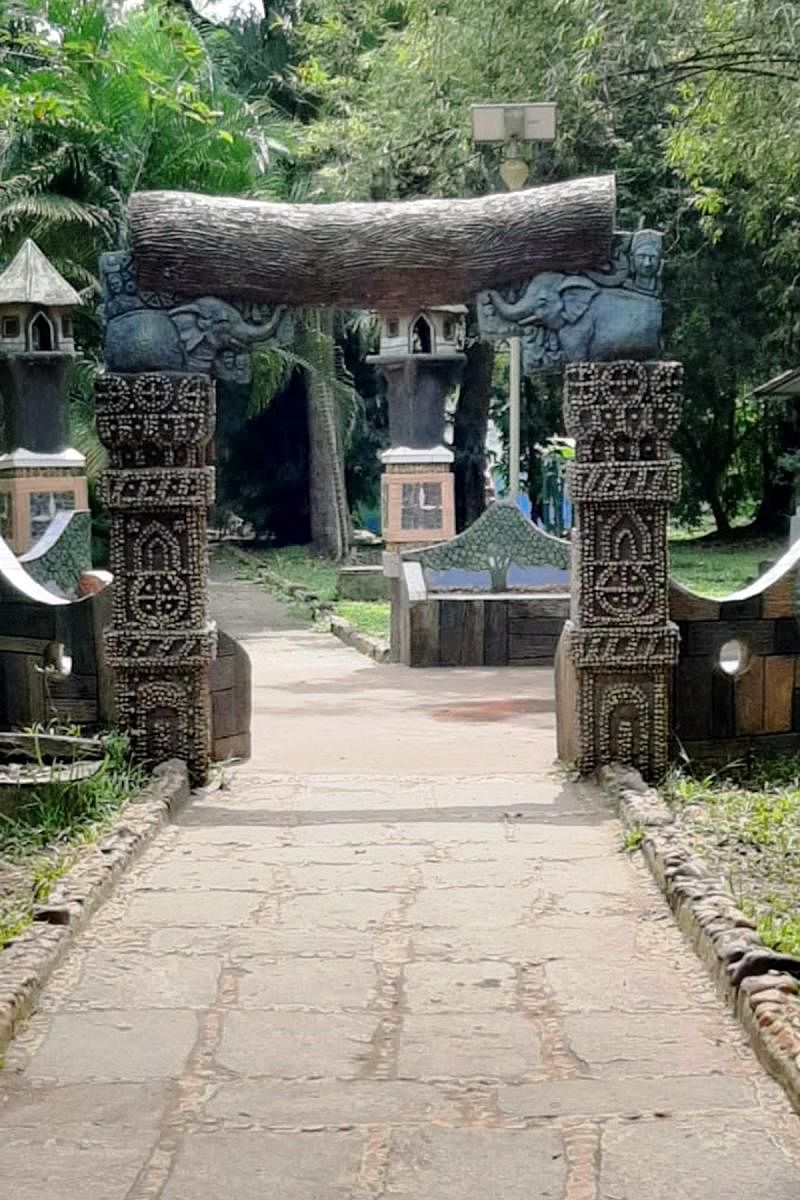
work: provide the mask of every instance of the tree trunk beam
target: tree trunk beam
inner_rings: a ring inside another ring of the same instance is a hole
[[[598,176],[474,199],[434,199],[386,203],[284,204],[204,196],[178,192],[134,193],[129,206],[131,241],[140,287],[189,296],[208,294],[266,303],[348,307],[373,307],[388,311],[462,300],[484,289],[526,279],[543,270],[570,272],[600,267],[609,259],[615,208],[614,176]]]

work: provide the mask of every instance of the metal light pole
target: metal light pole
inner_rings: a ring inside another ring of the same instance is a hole
[[[518,503],[520,484],[521,430],[521,339],[515,336],[508,339],[509,351],[509,494],[515,505]]]
[[[529,173],[529,166],[520,153],[520,142],[549,142],[554,140],[556,127],[556,107],[553,103],[479,104],[471,107],[473,140],[477,142],[500,142],[504,144],[504,154],[500,169],[500,175],[508,190],[518,190],[525,186]],[[520,482],[521,436],[521,339],[516,336],[508,337],[509,354],[509,494],[514,503],[518,503]]]
[[[517,336],[508,338],[509,352],[509,493],[514,505],[518,504],[520,487],[521,431],[521,339]],[[500,170],[501,177],[509,190],[520,190],[527,181],[529,170],[527,162],[519,155],[519,145],[516,137],[512,137],[507,144]]]

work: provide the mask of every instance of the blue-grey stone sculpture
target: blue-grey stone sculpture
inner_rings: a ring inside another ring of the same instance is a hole
[[[102,255],[100,267],[105,328],[104,355],[107,368],[111,372],[182,371],[209,375],[220,381],[247,384],[251,378],[251,350],[256,346],[270,343],[285,344],[292,339],[291,321],[285,306],[263,307],[253,304],[238,306],[212,296],[184,299],[168,293],[139,290],[131,255],[123,251]]]
[[[658,359],[661,352],[662,307],[660,298],[663,257],[663,234],[646,228],[633,233],[619,232],[614,235],[612,260],[604,270],[570,274],[554,271],[541,272],[516,288],[480,292],[478,299],[478,316],[482,336],[495,338],[517,336],[522,340],[523,369],[528,373],[538,369],[557,368],[567,362]]]

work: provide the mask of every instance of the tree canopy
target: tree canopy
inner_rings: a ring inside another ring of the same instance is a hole
[[[689,520],[707,505],[723,530],[735,516],[752,515],[757,498],[765,525],[787,510],[788,493],[777,466],[794,447],[792,422],[778,404],[761,409],[750,398],[754,384],[794,363],[800,344],[797,276],[800,180],[800,17],[792,0],[542,0],[492,0],[274,0],[215,24],[195,13],[190,0],[146,0],[135,8],[94,0],[0,0],[0,253],[5,256],[31,234],[76,286],[92,287],[98,252],[125,240],[125,200],[135,188],[166,188],[301,200],[476,196],[501,188],[497,147],[475,147],[470,139],[469,106],[476,101],[551,99],[559,106],[556,143],[529,151],[532,183],[556,181],[583,174],[616,172],[620,227],[657,226],[666,230],[666,349],[686,365],[686,411],[676,443],[686,465],[679,512]],[[475,499],[461,518],[479,512],[483,439],[491,398],[504,388],[501,369],[472,329],[456,430],[458,466]],[[528,383],[525,422],[532,475],[535,443],[558,431],[553,386],[545,379]],[[280,385],[281,371],[257,371],[264,394]],[[372,392],[359,366],[359,385]]]

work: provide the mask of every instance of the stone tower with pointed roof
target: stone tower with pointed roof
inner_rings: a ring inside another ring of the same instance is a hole
[[[74,355],[74,345],[71,313],[81,302],[78,294],[63,278],[31,239],[27,239],[11,262],[0,275],[0,356],[25,352],[42,353],[54,351]]]
[[[402,550],[447,540],[455,535],[455,505],[452,449],[445,445],[445,400],[448,391],[459,376],[465,358],[464,347],[466,307],[460,304],[429,306],[403,312],[381,312],[380,353],[367,358],[378,367],[387,384],[390,448],[382,453],[383,472],[381,488],[382,532],[395,572],[397,565],[393,558]]]
[[[82,303],[78,294],[31,240],[27,239],[0,275],[0,390],[3,400],[5,441],[9,451],[0,457],[0,533],[18,555],[28,550],[45,532],[53,517],[61,511],[87,508],[88,504],[84,457],[68,445],[68,380],[75,352],[72,319],[73,310]]]

